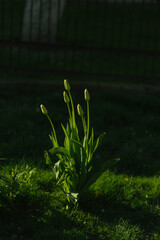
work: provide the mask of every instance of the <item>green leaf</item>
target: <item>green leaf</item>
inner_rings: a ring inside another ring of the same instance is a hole
[[[93,145],[93,149],[92,152],[93,154],[101,143],[103,139],[106,134],[106,132],[105,132],[101,134],[94,143]]]
[[[99,137],[99,144],[100,146],[102,142],[104,137],[106,134],[106,132],[103,132]]]
[[[46,160],[46,164],[49,165],[52,163],[50,159],[49,155],[47,151],[45,151],[44,156]]]
[[[80,148],[81,163],[80,168],[80,172],[79,176],[80,174],[79,184],[79,188],[81,188],[86,180],[87,176],[87,161],[85,152],[83,148]]]
[[[82,146],[81,142],[74,139],[72,139],[73,142],[77,144],[81,147],[82,147]]]
[[[99,169],[98,170],[97,166],[92,169],[90,173],[88,175],[88,181],[86,181],[86,183],[82,188],[80,191],[80,193],[81,193],[89,188],[101,175],[101,174],[109,168],[115,166],[115,164],[120,160],[118,159],[117,161],[117,157],[116,159],[113,159],[109,160],[106,162],[102,164],[101,165]]]
[[[78,129],[76,123],[77,122],[75,122],[71,132],[71,135],[72,139],[78,140],[79,142],[79,136]]]
[[[64,180],[64,172],[59,179],[57,183],[57,185],[60,185]],[[59,166],[57,166],[55,168],[56,179],[58,179],[59,174],[60,170],[59,172]],[[59,163],[57,164],[59,165]],[[56,168],[57,168],[57,169],[56,170]]]
[[[55,164],[53,169],[56,175],[56,179],[58,179],[60,172],[60,161],[59,161],[56,163]]]
[[[50,140],[52,141],[53,147],[58,147],[57,141],[56,141],[54,137],[53,132],[51,132],[51,135],[49,135]]]
[[[80,148],[81,163],[81,174],[82,172],[84,179],[87,172],[87,166],[86,155],[83,148]]]
[[[61,122],[61,126],[63,130],[66,137],[68,137],[68,134],[63,124]]]
[[[68,193],[69,198],[72,203],[75,204],[78,200],[78,195],[80,194],[72,192],[70,193]]]
[[[71,191],[69,191],[69,187],[66,181],[63,182],[63,183],[65,190],[65,191],[67,194]]]
[[[70,154],[68,150],[66,148],[62,147],[55,147],[51,149],[48,151],[52,154],[58,154],[66,156],[68,158],[70,158]]]
[[[84,136],[83,141],[83,147],[85,150],[88,142],[86,136]]]
[[[89,144],[93,145],[94,139],[94,131],[92,127],[92,129],[91,136],[89,140]]]
[[[63,124],[61,124],[63,130],[65,135],[64,143],[64,147],[68,149],[68,151],[70,151],[70,147],[71,143],[70,144],[70,139],[67,128],[65,130],[65,126],[64,128]]]
[[[76,172],[79,173],[80,171],[81,161],[80,148],[82,148],[82,146],[81,142],[74,139],[72,139],[71,142],[72,143],[71,146],[71,155],[73,158],[74,159]]]

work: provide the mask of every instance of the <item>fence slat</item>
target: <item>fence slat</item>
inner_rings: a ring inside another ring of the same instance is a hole
[[[9,35],[10,41],[9,52],[8,61],[8,65],[11,69],[12,67],[12,48],[13,34],[13,24],[14,26],[13,19],[13,4],[12,0],[10,0],[9,5],[10,18],[9,25]]]

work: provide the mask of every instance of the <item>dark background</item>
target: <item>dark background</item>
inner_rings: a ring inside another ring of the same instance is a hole
[[[158,1],[149,0],[135,1],[128,1],[124,0],[120,1],[72,0],[67,0],[61,17],[57,23],[57,32],[55,42],[51,42],[49,32],[47,41],[41,41],[41,33],[40,29],[38,39],[34,41],[31,35],[28,41],[22,40],[23,20],[25,5],[25,0],[0,0],[0,78],[3,79],[34,79],[62,79],[62,76],[73,77],[80,80],[110,81],[137,82],[151,83],[158,82],[160,77],[160,69],[159,65],[160,59],[160,30],[159,26],[160,14],[160,5]],[[32,19],[33,9],[30,9],[31,13],[29,20],[31,30],[32,28]],[[59,12],[61,1],[59,0],[57,10]],[[41,20],[39,23],[39,30],[41,27]]]

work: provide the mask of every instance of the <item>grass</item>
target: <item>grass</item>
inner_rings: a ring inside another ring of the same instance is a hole
[[[141,4],[108,4],[101,2],[97,4],[92,1],[87,3],[80,1],[79,2],[71,1],[66,4],[65,10],[59,23],[57,38],[57,42],[61,44],[81,46],[97,47],[118,49],[159,51],[160,47],[159,43],[160,33],[157,26],[159,9],[157,5]],[[38,72],[42,71],[75,72],[80,72],[84,74],[89,73],[99,73],[113,76],[115,75],[122,76],[126,75],[130,76],[147,77],[159,77],[159,56],[155,56],[139,54],[110,52],[89,50],[82,51],[74,49],[63,50],[61,47],[49,52],[46,50],[39,51],[28,48],[22,48],[9,46],[0,49],[1,53],[1,66],[5,66],[17,69],[23,69],[38,77],[42,77]],[[11,0],[5,0],[5,10],[0,17],[0,22],[5,28],[1,27],[0,38],[7,40],[11,38],[17,40],[21,40],[21,26],[22,18],[20,9],[24,10],[24,2],[22,4],[17,0],[13,10],[13,15],[17,16],[12,23],[10,18],[11,12]],[[2,77],[9,77],[13,76],[4,70],[3,70],[0,75]],[[3,9],[3,0],[0,3],[0,9]],[[10,27],[13,22],[13,29]],[[35,74],[35,68],[37,73]]]
[[[96,135],[107,130],[107,135],[99,152],[95,155],[98,164],[112,157],[121,157],[120,161],[116,166],[109,169],[90,188],[81,198],[78,208],[66,210],[66,201],[63,194],[57,190],[54,184],[54,176],[51,169],[46,166],[43,155],[45,149],[50,148],[50,141],[48,135],[51,130],[47,119],[41,114],[39,106],[42,102],[46,106],[57,130],[58,137],[63,141],[60,122],[66,123],[67,110],[62,97],[62,86],[27,84],[13,85],[1,84],[1,96],[0,100],[1,112],[1,121],[0,130],[1,136],[0,155],[8,159],[1,161],[0,171],[9,181],[0,181],[0,239],[4,240],[13,239],[32,239],[36,240],[45,239],[70,240],[74,239],[81,240],[87,239],[130,240],[156,240],[160,239],[160,164],[159,160],[160,156],[159,145],[160,147],[159,128],[160,119],[158,107],[160,103],[159,94],[114,88],[100,88],[88,87],[91,95],[91,119]],[[82,97],[84,86],[74,85],[71,93],[78,104]]]

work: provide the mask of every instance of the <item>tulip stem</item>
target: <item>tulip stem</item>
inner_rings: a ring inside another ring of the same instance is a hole
[[[72,124],[72,117],[70,107],[68,103],[67,104],[68,112],[69,112],[69,116],[70,122],[69,120],[70,123],[70,127]]]
[[[73,130],[75,127],[75,114],[73,102],[72,97],[70,91],[68,91],[68,93],[70,98],[72,110],[72,118]]]
[[[51,125],[53,132],[54,141],[56,142],[56,143],[58,147],[58,143],[55,129],[51,120],[48,114],[47,113],[47,117]]]
[[[67,104],[69,115],[70,119],[72,119],[72,117],[69,104]]]
[[[89,101],[87,101],[87,140],[89,136],[89,127],[90,123],[89,112]]]
[[[84,135],[86,138],[86,122],[84,117],[85,116],[81,117],[84,131]]]

